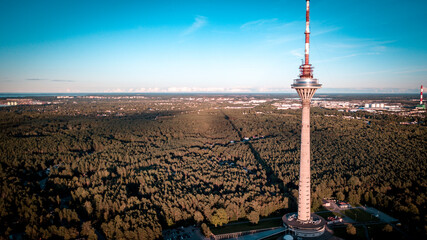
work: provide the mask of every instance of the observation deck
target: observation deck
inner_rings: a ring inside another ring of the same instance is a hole
[[[313,67],[309,64],[304,64],[300,66],[300,72],[301,72],[298,79],[294,79],[294,83],[290,86],[295,89],[300,88],[312,88],[316,89],[321,88],[322,84],[318,84],[318,79],[314,78],[313,77]]]
[[[290,86],[295,89],[298,88],[317,88],[315,89],[321,88],[322,84],[319,84],[317,79],[313,78],[300,78],[298,79],[294,79],[294,83]]]

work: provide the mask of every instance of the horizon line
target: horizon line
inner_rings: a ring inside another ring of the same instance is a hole
[[[136,94],[293,94],[297,95],[297,92],[0,92],[0,94],[11,94],[9,95],[18,94],[23,94],[27,95],[34,94],[59,94],[63,95],[72,94],[95,94],[99,95],[106,94],[131,94],[129,95]],[[365,92],[361,91],[359,92],[353,92],[347,91],[349,92],[326,92],[316,93],[316,95],[329,94],[419,94],[419,92]]]
[[[269,88],[256,87],[224,88],[212,88],[190,87],[155,87],[153,88],[149,88],[109,89],[89,91],[91,90],[84,91],[71,89],[65,89],[57,91],[52,90],[46,91],[32,91],[18,90],[0,91],[0,94],[75,94],[109,94],[113,93],[122,94],[160,94],[165,93],[188,94],[223,94],[227,93],[236,94],[282,94],[297,93],[291,88]],[[379,94],[415,94],[420,92],[420,87],[415,87],[413,88],[323,88],[318,90],[316,94],[335,94],[356,93]]]

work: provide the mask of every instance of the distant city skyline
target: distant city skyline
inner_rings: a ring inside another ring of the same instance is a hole
[[[131,92],[270,93],[294,93],[289,84],[300,74],[298,70],[304,51],[304,0],[238,1],[125,1],[4,1],[0,2],[0,92],[20,93],[31,92],[89,92],[93,93],[112,92]],[[426,21],[427,1],[415,0],[410,1],[390,0],[368,1],[312,0],[311,43],[310,61],[314,67],[314,75],[324,86],[318,93],[418,93],[420,85],[427,86],[427,49],[424,42],[427,34],[423,29]]]

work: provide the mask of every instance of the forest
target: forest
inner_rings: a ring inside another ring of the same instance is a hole
[[[0,239],[20,236],[26,239],[162,239],[162,230],[192,224],[201,225],[207,233],[211,227],[243,219],[256,223],[262,217],[296,210],[298,178],[301,110],[277,110],[268,103],[245,109],[226,109],[223,103],[203,101],[174,101],[168,98],[155,100],[99,100],[79,99],[55,105],[0,107],[0,174],[1,180],[0,217]],[[413,125],[400,125],[401,117],[363,112],[349,113],[312,107],[311,121],[312,163],[312,211],[319,209],[322,198],[333,198],[375,207],[400,220],[404,229],[417,237],[426,237],[426,199],[427,187],[426,160],[427,133],[425,124]],[[344,115],[358,116],[359,119],[343,119]]]

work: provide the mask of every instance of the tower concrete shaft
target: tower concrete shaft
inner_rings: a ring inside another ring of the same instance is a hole
[[[301,88],[296,90],[300,96],[302,100],[302,117],[301,140],[300,165],[299,189],[298,204],[298,220],[301,222],[306,222],[310,221],[311,205],[311,190],[310,163],[310,102],[312,97],[317,89],[315,88]]]

